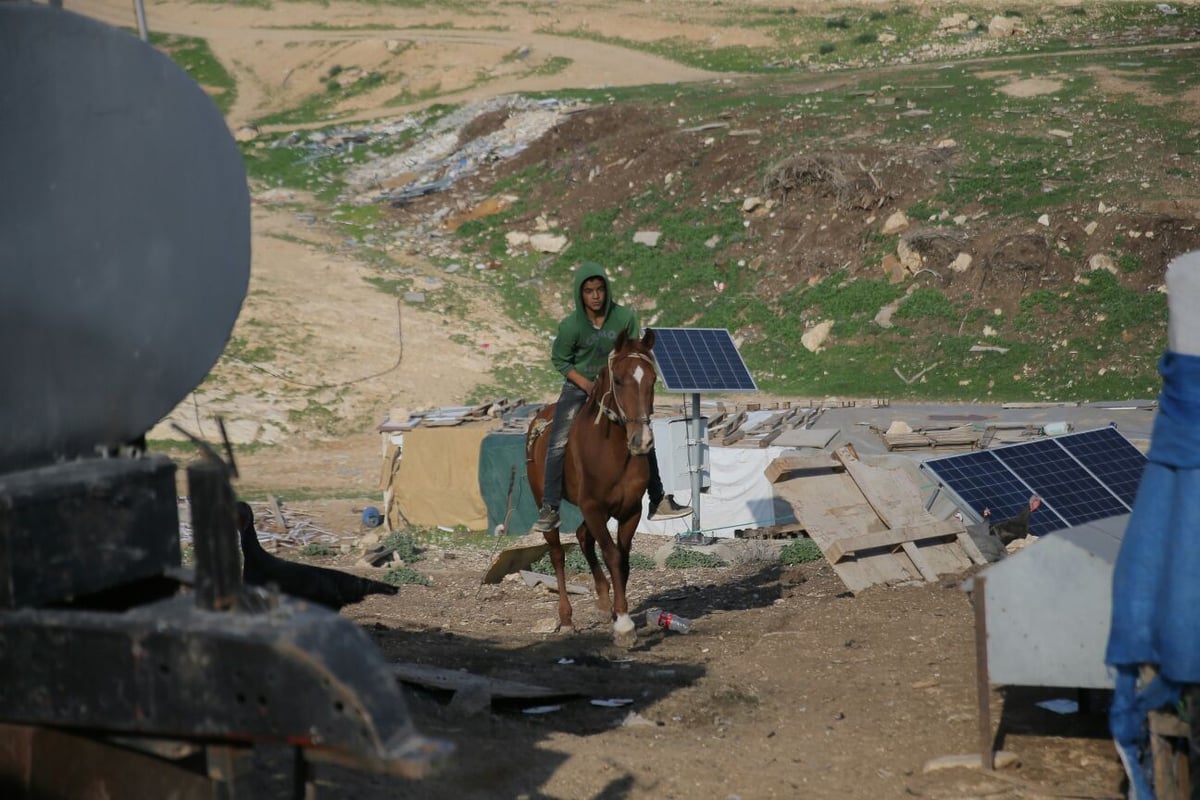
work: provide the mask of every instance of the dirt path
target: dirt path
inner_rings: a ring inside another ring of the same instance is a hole
[[[338,119],[351,122],[401,114],[438,102],[468,102],[516,92],[550,91],[570,87],[621,86],[696,81],[715,78],[717,74],[695,69],[653,55],[595,41],[536,32],[537,18],[511,21],[509,30],[473,30],[407,26],[427,23],[428,17],[401,11],[384,13],[360,4],[332,3],[327,6],[282,3],[269,10],[218,5],[162,3],[148,8],[148,24],[153,31],[203,38],[237,81],[238,97],[227,119],[234,128],[268,112],[281,99],[322,90],[315,74],[302,75],[304,67],[332,52],[343,51],[351,44],[359,67],[382,70],[394,69],[406,74],[418,69],[404,44],[415,45],[422,60],[435,51],[438,64],[455,66],[435,76],[436,95],[414,102],[361,107]],[[569,59],[568,66],[550,75],[531,70],[480,81],[479,73],[495,67],[509,54],[525,48],[543,64],[549,59]],[[129,26],[134,22],[128,3],[111,0],[80,0],[69,5],[72,10],[116,25]],[[355,25],[389,27],[356,30]],[[456,21],[470,26],[472,18]],[[307,46],[319,45],[320,53]]]

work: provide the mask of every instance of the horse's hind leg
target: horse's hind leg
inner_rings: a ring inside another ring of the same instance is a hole
[[[597,599],[596,604],[598,610],[607,614],[611,614],[611,602],[609,581],[602,568],[595,552],[595,540],[588,531],[587,525],[583,522],[577,531],[577,537],[582,551],[589,565],[594,581]]]
[[[550,557],[555,571],[558,593],[559,631],[564,632],[573,632],[572,610],[566,586],[565,573],[565,555],[560,539],[559,530],[555,528],[544,535],[550,547]]]

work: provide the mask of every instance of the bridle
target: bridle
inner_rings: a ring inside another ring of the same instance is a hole
[[[610,421],[624,426],[631,421],[646,425],[650,425],[650,416],[635,418],[631,419],[625,412],[614,390],[615,383],[613,367],[618,358],[630,358],[639,359],[648,363],[654,370],[654,363],[652,358],[640,352],[630,352],[617,357],[615,351],[609,353],[607,366],[609,387],[597,400],[598,410],[593,424],[598,425],[602,415],[607,417]],[[611,398],[615,410],[605,403],[605,397]]]

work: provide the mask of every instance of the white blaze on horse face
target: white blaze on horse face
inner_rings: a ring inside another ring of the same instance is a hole
[[[633,371],[632,376],[635,382],[640,386],[645,375],[645,370],[638,364]]]

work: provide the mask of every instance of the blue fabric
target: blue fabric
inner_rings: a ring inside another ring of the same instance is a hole
[[[1200,357],[1167,352],[1159,364],[1164,383],[1146,466],[1114,569],[1112,618],[1105,662],[1117,668],[1116,690],[1110,713],[1110,726],[1127,768],[1137,800],[1152,800],[1154,796],[1147,773],[1139,761],[1146,748],[1145,713],[1178,700],[1181,685],[1200,683],[1200,507]],[[1137,675],[1140,664],[1156,664],[1160,677],[1138,689]]]

